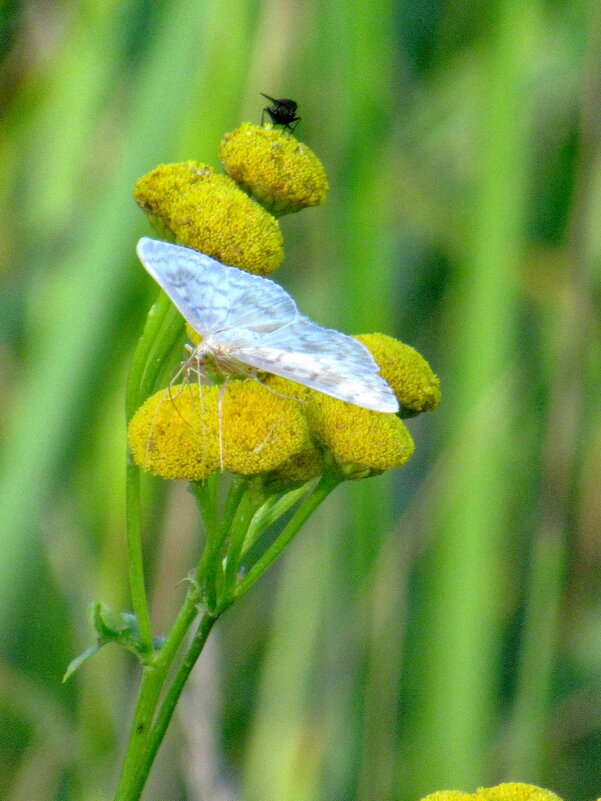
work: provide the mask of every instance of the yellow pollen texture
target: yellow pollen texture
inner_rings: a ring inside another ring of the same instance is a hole
[[[293,455],[280,464],[276,469],[270,472],[268,478],[272,485],[278,484],[287,489],[293,486],[301,485],[321,475],[324,469],[324,461],[321,453],[313,444],[308,444],[306,448],[298,453]]]
[[[440,383],[427,361],[413,348],[389,336],[380,333],[357,335],[355,338],[364,344],[369,350],[380,368],[380,373],[391,387],[404,410],[417,414],[435,409],[441,400]]]
[[[278,221],[237,186],[228,176],[220,175],[206,165],[193,162],[160,166],[137,182],[134,192],[135,201],[155,220],[159,222],[172,233],[178,243],[205,253],[226,264],[232,265],[256,274],[266,275],[274,271],[281,263],[284,257],[283,240]]]
[[[305,453],[306,461],[311,447],[306,422],[299,403],[279,396],[253,379],[231,380],[225,387],[199,385],[192,383],[170,387],[155,394],[138,409],[129,424],[128,438],[134,460],[141,468],[167,479],[184,478],[190,480],[201,480],[219,468],[222,453],[224,470],[247,475],[272,471],[297,454]],[[303,464],[294,466],[298,475]],[[294,472],[291,463],[286,470]],[[305,471],[310,471],[307,461]]]
[[[561,801],[560,797],[550,791],[534,785],[521,783],[511,783],[503,783],[490,788],[478,788],[476,793],[477,801],[519,801]]]
[[[181,478],[198,481],[219,469],[219,432],[217,410],[218,386],[200,387],[196,383],[171,386],[154,394],[136,411],[128,426],[128,440],[135,463],[143,469],[167,479]]]
[[[222,139],[219,155],[227,174],[272,213],[277,216],[298,211],[305,207],[323,204],[329,188],[327,177],[323,166],[311,149],[287,133],[267,126],[263,127],[245,123],[239,128],[225,135]]]
[[[402,466],[411,456],[414,450],[414,443],[408,431],[401,420],[394,414],[376,412],[344,402],[317,392],[312,391],[307,406],[307,417],[311,434],[332,452],[337,461],[342,465],[352,465],[372,471],[379,471]]]
[[[264,384],[281,396],[286,397],[293,398],[302,402],[306,401],[310,394],[310,389],[303,385],[273,374],[268,374],[265,379]]]
[[[290,457],[307,448],[309,443],[307,426],[299,402],[281,397],[253,379],[229,382],[223,397],[223,432],[224,466],[226,470],[245,475],[255,474],[273,470]]]
[[[455,790],[443,791],[438,791],[428,795],[421,801],[561,801],[560,797],[548,790],[533,785],[521,783],[503,783],[490,788],[480,788],[474,793],[467,793]]]

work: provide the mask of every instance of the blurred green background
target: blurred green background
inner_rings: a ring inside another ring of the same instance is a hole
[[[0,489],[0,797],[6,801],[109,801],[139,676],[132,656],[107,647],[63,686],[60,679],[70,659],[93,642],[84,609],[93,598],[128,609],[124,532],[124,385],[128,363],[156,288],[134,257],[135,241],[150,229],[130,197],[133,181],[158,163],[194,159],[216,165],[219,137],[246,119],[258,123],[264,103],[258,92],[297,99],[302,120],[295,134],[322,158],[332,183],[327,205],[283,219],[287,259],[276,277],[315,321],[350,332],[383,330],[420,349],[443,381],[441,410],[408,422],[418,449],[404,470],[342,486],[315,515],[271,573],[219,623],[187,689],[144,796],[147,801],[338,801],[415,801],[431,791],[514,781],[538,783],[573,801],[601,796],[601,353],[599,348],[601,235],[601,6],[585,0],[147,0],[56,2],[4,0],[0,4],[0,262],[2,274],[0,364],[2,471]],[[197,555],[198,518],[185,486],[175,483],[165,492],[157,482],[148,485],[147,556],[156,631],[167,629],[184,592],[181,582]]]

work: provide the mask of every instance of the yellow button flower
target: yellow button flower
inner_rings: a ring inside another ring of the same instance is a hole
[[[531,784],[517,783],[510,782],[497,785],[490,788],[478,788],[476,795],[479,801],[486,798],[486,801],[561,801],[560,797],[550,791]]]
[[[438,406],[441,398],[440,383],[427,361],[413,348],[389,336],[379,333],[359,335],[355,337],[368,348],[380,368],[381,374],[393,390],[401,406],[401,416],[408,417],[433,410]]]
[[[443,791],[438,791],[428,795],[421,801],[561,801],[560,797],[548,790],[533,785],[521,783],[503,783],[490,788],[480,788],[474,793],[467,793],[455,790]]]
[[[267,126],[263,127],[246,123],[239,128],[225,135],[222,140],[219,155],[224,168],[231,177],[269,211],[276,216],[299,211],[305,207],[323,204],[329,188],[326,174],[322,164],[310,148],[285,132]]]
[[[282,398],[254,380],[231,380],[225,387],[190,384],[174,386],[156,393],[139,408],[129,424],[128,437],[134,460],[140,467],[166,479],[182,478],[198,481],[219,469],[222,456],[224,470],[248,476],[274,470],[296,454],[309,450],[310,442],[305,418],[297,401]]]
[[[260,275],[268,275],[280,265],[284,257],[283,240],[278,221],[237,186],[229,177],[218,174],[207,165],[191,161],[178,164],[160,165],[137,182],[134,191],[134,199],[149,216],[159,234],[186,246],[207,254],[220,261]]]
[[[166,479],[183,478],[196,481],[201,480],[217,470],[220,464],[219,431],[217,408],[219,386],[202,387],[202,395],[197,384],[174,385],[151,396],[136,412],[128,425],[128,440],[135,463],[145,470]]]
[[[253,379],[229,382],[223,397],[223,444],[225,469],[245,475],[250,475],[274,470],[290,457],[306,449],[309,444],[309,436],[306,422],[300,404],[294,400],[282,397]]]
[[[403,465],[413,455],[414,443],[404,424],[396,415],[376,412],[344,402],[311,390],[306,411],[311,435],[330,451],[339,469],[349,478],[359,478]]]
[[[322,453],[312,444],[308,444],[305,449],[287,459],[274,470],[269,472],[266,476],[266,481],[273,491],[282,491],[304,484],[321,475],[324,470],[324,461]]]

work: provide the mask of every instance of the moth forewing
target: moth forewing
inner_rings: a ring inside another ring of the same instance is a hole
[[[293,299],[276,282],[221,263],[205,254],[173,244],[142,238],[138,244],[138,254],[145,268],[169,296],[187,321],[203,338],[202,353],[210,353],[217,363],[223,365],[234,362],[283,377],[355,405],[381,412],[398,412],[399,406],[392,390],[380,374],[377,364],[363,344],[335,330],[323,328],[300,314]],[[199,357],[198,368],[203,368]]]

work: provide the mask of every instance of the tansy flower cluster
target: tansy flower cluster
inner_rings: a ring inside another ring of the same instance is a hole
[[[404,465],[414,451],[413,441],[402,420],[395,414],[376,412],[338,400],[283,378],[266,376],[234,378],[221,385],[207,386],[193,380],[161,390],[148,399],[137,411],[129,424],[129,441],[135,461],[142,468],[167,479],[200,480],[220,469],[247,476],[263,474],[268,481],[286,484],[304,483],[322,473],[326,463],[348,478],[361,478]],[[381,333],[365,337],[376,360],[391,352],[396,356],[395,367],[397,375],[406,377],[405,383],[392,385],[404,410],[411,414],[436,407],[440,396],[438,380],[425,360],[416,358],[416,351]]]
[[[208,387],[191,369],[184,382],[164,388],[146,400],[130,420],[128,432],[133,459],[141,468],[167,479],[182,478],[197,482],[222,469],[243,476],[263,476],[266,485],[285,488],[304,483],[331,469],[345,478],[361,478],[404,465],[414,451],[413,440],[401,419],[435,409],[440,400],[439,382],[426,361],[414,349],[383,334],[367,334],[356,337],[369,350],[400,403],[400,415],[372,411],[325,395],[293,382],[267,374],[249,375],[247,368],[241,375],[218,377],[218,383]],[[324,168],[313,152],[286,132],[247,123],[223,137],[219,153],[226,175],[221,175],[209,165],[193,162],[158,166],[138,181],[133,195],[161,237],[208,254],[220,261],[260,275],[268,275],[280,265],[284,255],[278,216],[323,203],[329,188]],[[187,329],[193,346],[200,342],[197,332]]]
[[[490,788],[478,788],[476,792],[470,793],[453,790],[435,792],[425,797],[422,801],[561,801],[560,797],[548,790],[529,784],[509,782],[497,785]]]

